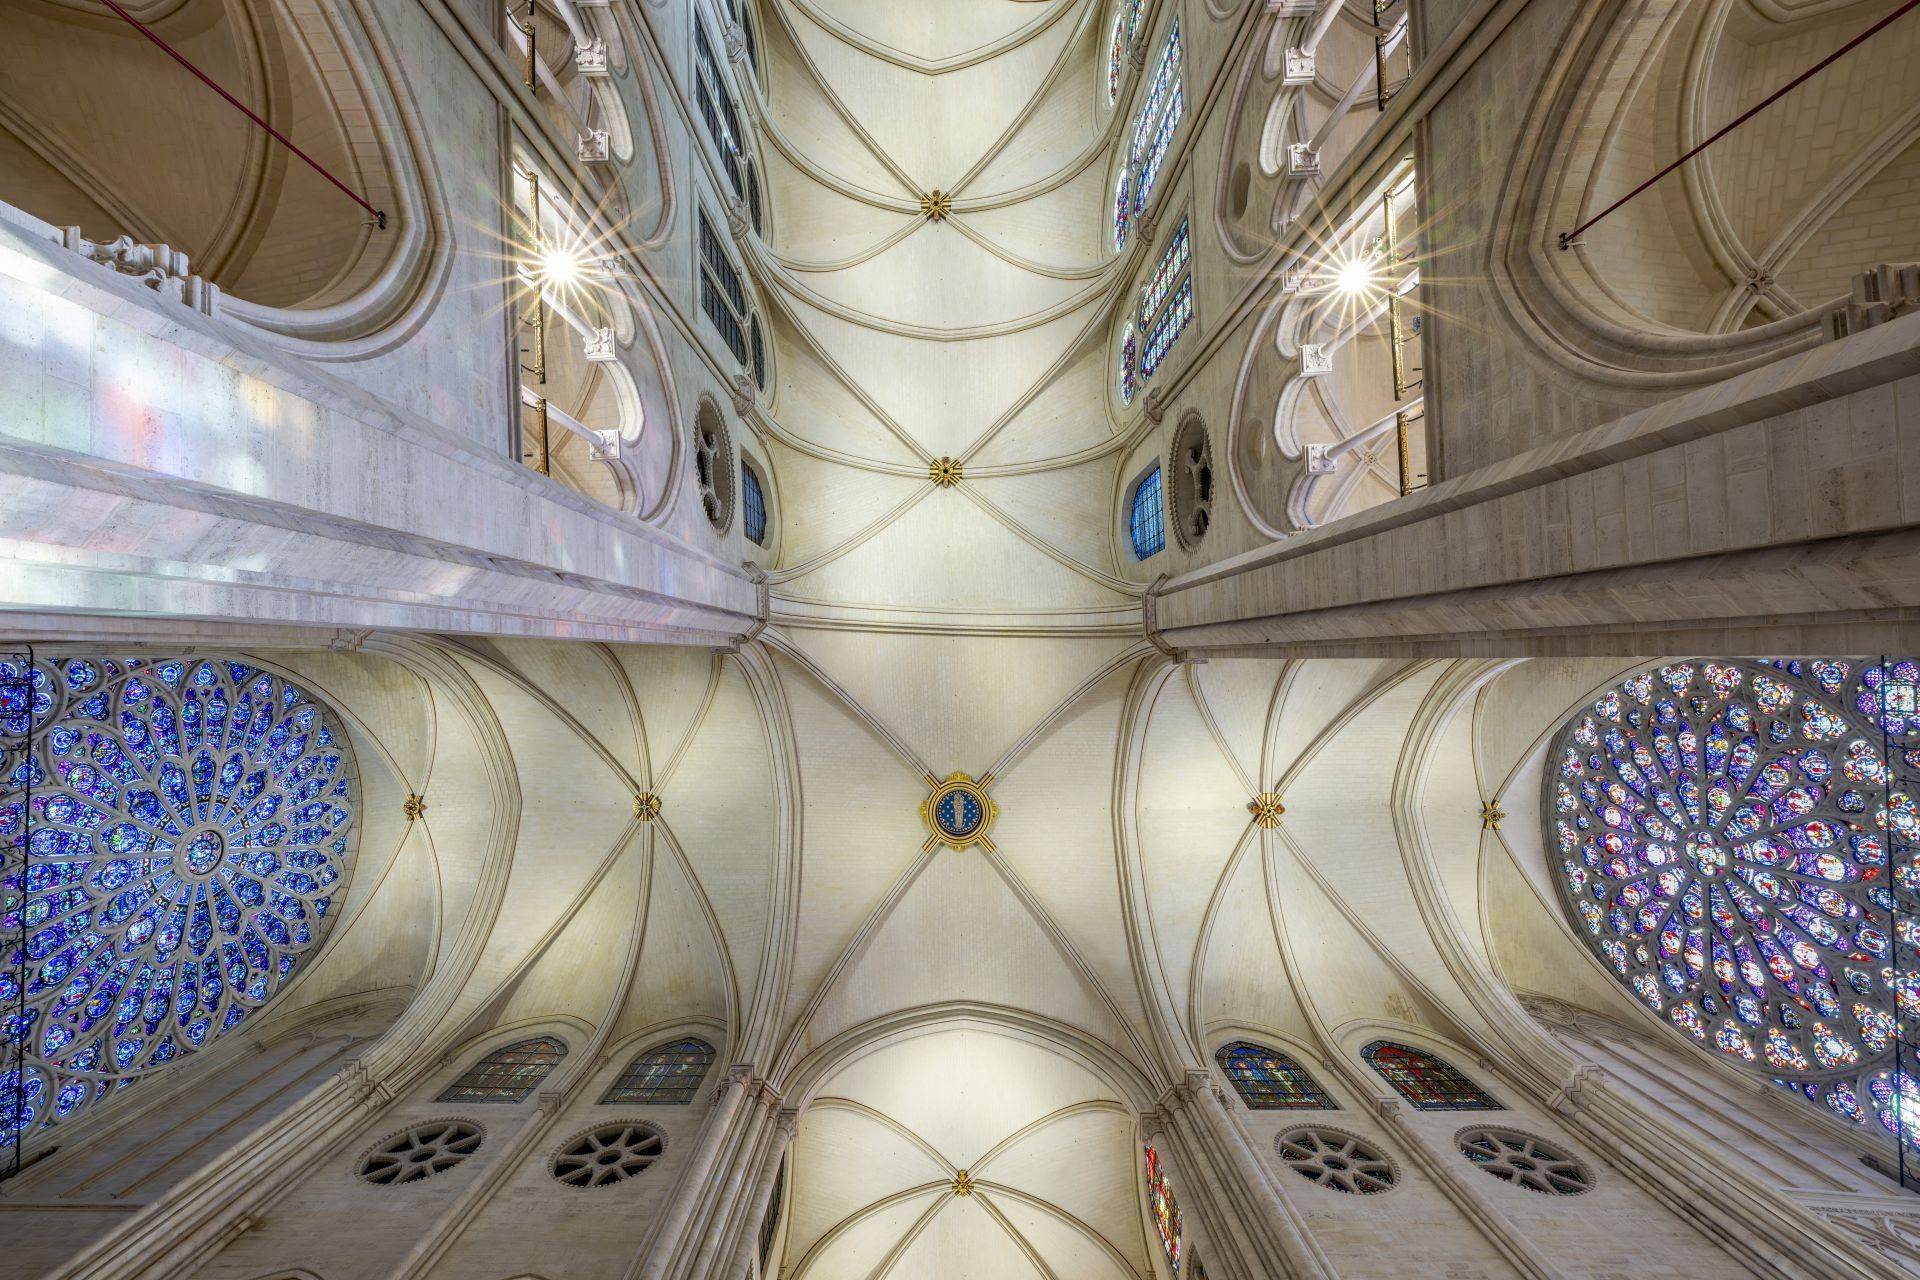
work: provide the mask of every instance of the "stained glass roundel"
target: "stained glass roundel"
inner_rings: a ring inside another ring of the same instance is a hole
[[[120,660],[78,657],[26,666],[0,662],[0,689],[31,694],[0,701],[0,733],[32,733],[31,748],[0,791],[0,839],[7,962],[0,974],[0,1145],[12,1145],[27,1127],[67,1120],[109,1092],[209,1045],[264,1005],[319,944],[351,868],[357,779],[349,747],[332,718],[304,689],[242,662],[204,659]]]
[[[935,807],[935,819],[943,832],[954,837],[965,837],[977,831],[983,817],[983,810],[978,800],[969,792],[958,790],[946,792]]]
[[[1914,664],[1834,659],[1759,663],[1720,658],[1678,662],[1632,674],[1573,717],[1554,743],[1545,782],[1546,840],[1559,866],[1561,896],[1581,935],[1640,1001],[1693,1040],[1794,1087],[1847,1120],[1897,1130],[1895,1094],[1919,1097],[1911,1080],[1890,1070],[1899,1012],[1920,1019],[1920,973],[1913,970],[1914,921],[1920,918],[1920,808],[1896,787],[1888,804],[1889,746],[1901,771],[1920,770],[1920,716],[1902,709],[1920,675]],[[1909,1114],[1907,1139],[1920,1147],[1920,1120]],[[1904,935],[1897,964],[1891,935],[1897,920]]]

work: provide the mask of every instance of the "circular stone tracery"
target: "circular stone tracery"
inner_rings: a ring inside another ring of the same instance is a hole
[[[1920,1089],[1907,1073],[1889,1070],[1896,1032],[1894,991],[1909,1020],[1920,1017],[1920,978],[1907,951],[1920,910],[1920,814],[1907,794],[1887,795],[1889,772],[1882,738],[1906,769],[1920,768],[1920,721],[1903,700],[1920,675],[1914,664],[1833,659],[1765,663],[1712,659],[1676,663],[1633,674],[1572,718],[1554,742],[1545,783],[1545,840],[1559,864],[1562,899],[1582,936],[1639,1000],[1692,1039],[1777,1079],[1856,1124],[1872,1118],[1894,1133],[1896,1091],[1905,1097],[1907,1140],[1920,1148]],[[1890,933],[1897,917],[1904,933],[1898,975]],[[1898,854],[1889,869],[1889,828]]]
[[[32,749],[0,792],[1,892],[14,938],[0,980],[0,1146],[12,1145],[24,1128],[66,1120],[111,1090],[210,1044],[268,1001],[323,937],[331,907],[351,870],[356,777],[350,751],[330,716],[302,690],[278,676],[232,661],[73,658],[33,666],[0,661],[0,735],[32,735]]]

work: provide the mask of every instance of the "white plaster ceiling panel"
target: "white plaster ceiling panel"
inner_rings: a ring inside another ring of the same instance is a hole
[[[938,850],[882,921],[848,970],[837,979],[809,1028],[816,1044],[863,1022],[877,1011],[963,1000],[1038,1013],[1086,1030],[1118,1046],[1126,1041],[1122,1028],[981,850]]]
[[[733,970],[741,985],[741,999],[750,1005],[768,928],[767,912],[775,853],[774,794],[771,751],[758,707],[736,660],[724,663],[718,688],[673,776],[660,784],[664,820],[678,840],[720,922]]]
[[[956,489],[932,493],[867,542],[795,582],[795,594],[854,603],[880,603],[911,608],[991,612],[1116,605],[1136,598],[1053,558]]]
[[[799,743],[798,761],[805,808],[798,913],[800,928],[795,942],[787,1012],[794,1015],[818,996],[831,968],[843,956],[901,875],[915,863],[926,832],[917,812],[927,788],[917,771],[896,757],[870,727],[791,661],[780,659],[778,667]]]
[[[638,747],[638,707],[623,672],[612,662],[603,646],[592,644],[557,644],[507,639],[493,642],[488,646],[530,684],[552,696],[561,714],[575,721],[592,743],[637,780],[644,778]],[[579,749],[586,750],[589,744],[583,740]]]
[[[1055,1276],[1071,1276],[1088,1280],[1137,1280],[1146,1268],[1138,1261],[1129,1266],[1129,1255],[1119,1251],[1113,1242],[1061,1216],[1041,1204],[1004,1194],[990,1197],[990,1202]],[[1144,1259],[1144,1250],[1136,1250],[1133,1256]]]
[[[387,989],[415,987],[427,977],[441,932],[422,923],[439,920],[439,886],[431,837],[422,824],[407,824],[401,837],[374,844],[363,830],[350,893],[350,902],[340,913],[318,963],[297,971],[271,1016],[284,1018],[334,997]]]
[[[782,501],[778,509],[782,574],[794,572],[838,553],[888,513],[914,496],[926,497],[924,466],[916,476],[890,475],[819,459],[776,444],[770,448],[783,499],[791,493],[792,501]]]
[[[827,1079],[821,1093],[853,1099],[887,1115],[929,1145],[955,1167],[968,1168],[1006,1138],[1056,1112],[1087,1100],[1113,1099],[1113,1090],[1088,1068],[1047,1047],[982,1027],[962,1026],[919,1034],[854,1059]]]
[[[1103,131],[1113,137],[1127,122],[1104,113],[1104,90],[1097,87],[1104,76],[1105,38],[1097,25],[1081,25],[1077,41],[1063,52],[1057,67],[1018,120],[1000,139],[964,189],[966,194],[976,198],[1058,183],[1084,162],[1099,172],[1107,167],[1091,153],[1101,144]]]
[[[1290,669],[1287,663],[1269,660],[1212,660],[1184,668],[1184,682],[1196,688],[1196,699],[1223,739],[1225,752],[1258,787],[1265,788],[1274,779],[1260,776],[1268,720],[1274,709],[1274,694],[1281,676]],[[1318,664],[1298,663],[1294,668]]]
[[[1076,25],[1070,21],[1053,23],[991,59],[933,76],[890,62],[801,17],[794,20],[800,45],[847,112],[869,132],[881,150],[914,179],[917,189],[952,188],[1003,134],[1054,67]]]
[[[707,651],[646,644],[608,646],[608,651],[624,672],[640,710],[640,723],[645,735],[650,772],[641,779],[646,782],[665,767],[693,729],[720,657]]]
[[[1112,369],[1105,325],[1078,334],[1075,342],[1038,381],[1024,390],[1012,413],[968,463],[978,471],[990,467],[1018,468],[1092,451],[1109,458],[1120,454],[1122,437],[1117,437],[1107,415],[1092,408],[1103,403]],[[1109,491],[1103,498],[1110,508],[1113,500]]]
[[[1001,175],[1002,160],[971,182],[962,194],[969,201],[992,202],[985,207],[966,209],[966,226],[1002,250],[1044,269],[1085,276],[1099,273],[1112,257],[1104,218],[1110,178],[1104,165],[1096,163],[1075,169],[1073,162],[1057,172],[1051,169],[1030,174],[1019,171]],[[1045,180],[1048,185],[1014,200],[1008,194]],[[1050,150],[1042,159],[1057,164],[1059,157]],[[1024,129],[1015,144],[1027,136]]]
[[[1385,957],[1387,953],[1361,934],[1350,908],[1338,906],[1302,867],[1284,841],[1274,841],[1274,875],[1287,890],[1275,900],[1294,989],[1307,1002],[1320,1026],[1332,1029],[1354,1019],[1387,1016],[1419,1022],[1426,1002]],[[1421,982],[1434,976],[1438,968],[1430,961],[1415,961],[1411,971]],[[1239,1020],[1236,1010],[1223,1009],[1216,1015],[1227,1020]]]
[[[615,1035],[704,1017],[728,1026],[737,1025],[738,1003],[729,979],[738,981],[711,923],[711,904],[701,902],[702,892],[663,834],[653,837],[653,876],[646,908],[645,934],[639,963]]]
[[[625,993],[620,988],[640,923],[644,861],[638,854],[636,838],[575,911],[553,922],[554,935],[542,945],[532,966],[519,978],[497,1019],[498,1025],[519,1025],[565,1014],[597,1027],[617,1008]]]
[[[793,314],[807,326],[825,354],[875,402],[879,410],[908,432],[930,454],[960,454],[1034,387],[1065,351],[1075,346],[1089,318],[1083,309],[1069,311],[1055,319],[994,336],[952,341],[934,341],[837,318],[797,298]]]
[[[996,1222],[980,1197],[952,1197],[904,1250],[889,1273],[889,1280],[1045,1280],[1049,1273],[1021,1247],[1021,1243]]]
[[[922,222],[908,235],[880,253],[836,271],[795,277],[795,283],[842,307],[883,324],[956,329],[1024,323],[1086,293],[1089,287],[1083,280],[1057,279],[1004,259],[950,225]]]
[[[1116,562],[1118,523],[1115,507],[1115,463],[1113,457],[1104,457],[1073,467],[1054,468],[1047,471],[977,479],[973,482],[977,496],[1020,523],[1047,545],[1077,563],[1115,579],[1123,567]]]
[[[1400,660],[1353,659],[1304,661],[1288,678],[1270,725],[1271,745],[1266,756],[1267,784],[1296,773],[1311,761],[1311,753],[1323,748],[1343,716],[1352,714],[1385,688],[1387,682],[1402,676],[1411,666]],[[1291,787],[1283,798],[1292,801]]]
[[[896,0],[789,0],[790,7],[820,22],[833,24],[901,55],[931,63],[975,55],[1061,19],[1084,0],[1052,0],[970,4],[904,4]]]
[[[1451,716],[1432,746],[1420,792],[1419,815],[1427,852],[1460,926],[1460,935],[1467,945],[1478,949],[1481,939],[1479,879],[1482,857],[1499,857],[1499,834],[1484,828],[1481,813],[1482,796],[1491,796],[1492,784],[1482,784],[1473,766],[1473,717],[1470,704]]]
[[[1123,701],[1136,667],[1131,662],[1109,676],[1081,700],[994,785],[993,794],[1001,810],[993,833],[1002,858],[1059,928],[1144,1043],[1147,1025],[1129,952],[1113,836],[1112,791],[1108,781]]]
[[[309,652],[266,655],[296,675],[296,679],[340,711],[355,732],[355,758],[364,783],[370,775],[391,774],[403,785],[421,782],[427,775],[435,747],[436,711],[429,684],[400,662],[387,659],[369,659],[368,655]],[[362,813],[362,832],[366,831],[367,815]]]
[[[1133,1154],[1135,1122],[1121,1105],[1101,1100],[1043,1118],[1027,1133],[972,1169],[972,1176],[1043,1198],[1054,1211],[1084,1224],[1119,1248],[1140,1244],[1140,1227]],[[1011,1217],[1019,1201],[1003,1195],[995,1200]],[[1083,1274],[1077,1267],[1062,1271],[1063,1276]]]
[[[1253,841],[1224,878],[1210,926],[1199,942],[1204,949],[1195,978],[1197,989],[1193,1021],[1200,1036],[1221,1025],[1266,1028],[1311,1043],[1317,1039],[1312,1022],[1300,1003],[1294,980],[1279,949],[1274,927],[1271,884],[1261,842]],[[1295,945],[1313,947],[1311,933]],[[1288,857],[1283,848],[1276,856],[1281,860]]]
[[[909,194],[907,178],[889,165],[873,144],[856,129],[819,81],[787,34],[785,24],[771,17],[760,28],[768,62],[780,72],[767,77],[768,99],[764,117],[767,122],[768,145],[782,150],[796,166],[821,170],[829,178],[867,192],[897,197]]]
[[[1437,664],[1386,692],[1346,723],[1315,757],[1287,792],[1284,825],[1299,849],[1331,887],[1384,943],[1411,965],[1440,979],[1444,972],[1418,909],[1402,856],[1392,810],[1394,787],[1410,721],[1442,667]]]
[[[908,466],[919,472],[925,463],[924,449],[913,448],[914,433],[903,423],[889,420],[878,405],[870,401],[853,373],[831,353],[815,347],[815,331],[809,328],[794,329],[784,314],[775,321],[778,348],[778,425],[798,446],[848,455],[859,460]],[[796,302],[799,315],[810,321],[821,314]]]
[[[851,630],[801,630],[793,633],[793,643],[812,657],[861,706],[902,736],[938,777],[960,768],[979,776],[1067,698],[1093,672],[1135,642],[1129,637],[1089,638],[891,634]],[[1085,745],[1099,753],[1105,746],[1096,741]]]
[[[1524,757],[1539,750],[1575,708],[1607,681],[1646,662],[1603,659],[1534,659],[1517,664],[1492,679],[1481,693],[1475,712],[1476,750],[1489,785],[1501,787],[1510,801],[1519,799],[1508,779]]]
[[[894,203],[879,205],[851,197],[822,183],[813,171],[801,167],[781,149],[770,144],[762,148],[762,180],[773,233],[763,251],[802,274],[810,270],[830,270],[837,264],[871,252],[889,238],[901,234],[920,220],[913,194],[896,181],[880,188]]]
[[[1633,1024],[1645,1014],[1625,987],[1579,953],[1583,949],[1572,942],[1558,904],[1543,899],[1516,865],[1516,859],[1499,854],[1490,856],[1484,883],[1484,918],[1488,921],[1487,948],[1497,973],[1517,991],[1538,993]]]
[[[1193,949],[1210,903],[1232,853],[1252,828],[1246,792],[1217,748],[1183,682],[1168,680],[1153,707],[1139,770],[1138,815],[1139,856],[1147,891],[1153,942],[1182,1014],[1188,989]]]
[[[869,1277],[881,1270],[918,1223],[949,1194],[944,1186],[892,1202],[864,1206],[846,1217],[823,1225],[818,1239],[809,1234],[806,1248],[800,1248],[790,1241],[781,1270],[787,1280],[840,1280],[845,1277]],[[796,1233],[803,1207],[812,1196],[805,1155],[796,1156],[795,1197]],[[805,1153],[805,1140],[795,1142],[795,1151]]]

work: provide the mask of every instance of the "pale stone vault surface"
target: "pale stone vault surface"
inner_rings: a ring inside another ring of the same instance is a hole
[[[6,858],[0,938],[0,1276],[344,1280],[1074,1280],[1912,1276],[1920,1266],[1920,820],[1914,819],[1920,595],[1920,111],[1917,12],[1564,252],[1557,236],[1896,6],[1893,0],[537,0],[140,0],[9,0],[0,10],[0,829]],[[1844,712],[1758,691],[1770,658],[1845,661]],[[385,228],[129,26],[141,22],[386,215]],[[1711,656],[1765,712],[1741,723],[1661,674]],[[1635,745],[1559,737],[1626,687]],[[1749,731],[1783,763],[1748,775],[1731,753]]]

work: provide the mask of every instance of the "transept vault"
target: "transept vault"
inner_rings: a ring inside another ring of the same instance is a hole
[[[1897,0],[10,0],[0,8],[0,954],[0,1277],[253,1280],[1076,1280],[1909,1276],[1920,1270],[1920,597],[1914,573],[1920,409],[1920,100],[1908,85],[1920,24]],[[1620,196],[1871,27],[1870,38],[1615,212]]]

